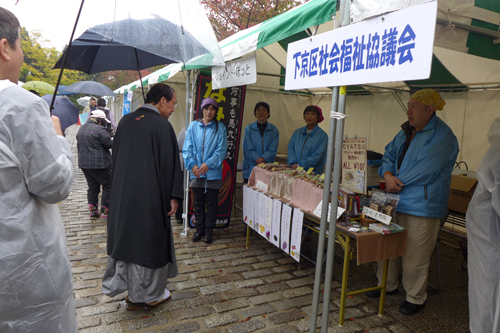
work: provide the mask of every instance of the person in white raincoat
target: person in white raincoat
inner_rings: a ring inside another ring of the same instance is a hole
[[[493,123],[487,136],[491,145],[485,154],[477,170],[478,184],[467,210],[466,219],[468,242],[469,303],[470,323],[471,333],[500,332],[500,118],[496,118]]]
[[[50,118],[47,102],[17,85],[23,58],[19,34],[20,26],[16,17],[10,12],[0,7],[0,332],[76,332],[77,328],[70,261],[68,257],[64,226],[56,203],[66,198],[70,192],[73,179],[73,166],[70,148],[63,135],[58,117]]]

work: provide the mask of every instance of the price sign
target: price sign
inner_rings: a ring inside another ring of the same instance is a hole
[[[383,213],[377,211],[365,206],[364,208],[363,206],[363,214],[376,220],[388,225],[390,224],[392,217]]]

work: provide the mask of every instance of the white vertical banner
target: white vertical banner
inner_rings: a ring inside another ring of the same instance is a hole
[[[280,235],[281,229],[280,227],[281,223],[281,219],[282,203],[279,199],[274,199],[273,202],[273,213],[272,220],[271,237],[271,241],[275,246],[280,247]]]
[[[298,262],[300,262],[300,254],[301,244],[302,230],[304,214],[300,209],[294,207],[292,222],[291,235],[290,244],[291,246],[290,251],[290,255]]]
[[[292,207],[286,204],[283,204],[282,209],[281,232],[280,243],[281,241],[281,249],[288,254],[290,254],[290,228],[292,213]]]
[[[390,13],[295,42],[288,44],[285,85],[285,90],[376,83],[397,81],[426,79],[430,77],[437,12],[437,0]]]

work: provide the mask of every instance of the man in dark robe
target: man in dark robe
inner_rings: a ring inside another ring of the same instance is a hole
[[[145,104],[132,113],[126,115],[122,118],[114,139],[113,150],[113,166],[108,225],[108,238],[107,249],[108,257],[105,274],[103,278],[103,293],[111,297],[128,290],[128,302],[141,303],[154,307],[170,298],[170,292],[166,289],[167,279],[174,277],[178,274],[171,223],[171,217],[177,210],[177,199],[183,199],[182,179],[176,136],[168,118],[172,114],[177,103],[175,91],[166,84],[158,83],[147,93]]]

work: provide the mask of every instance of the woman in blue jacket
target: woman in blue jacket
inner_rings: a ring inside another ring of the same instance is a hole
[[[321,175],[324,171],[324,165],[326,161],[326,156],[328,140],[328,135],[317,125],[324,120],[321,108],[315,105],[308,105],[304,111],[304,119],[307,125],[304,127],[295,130],[289,142],[288,149],[288,157],[287,162],[294,170],[300,166],[307,170],[311,167],[314,167],[314,172]]]
[[[245,129],[243,144],[243,153],[244,157],[243,166],[243,178],[245,183],[247,183],[253,167],[261,163],[270,163],[274,162],[279,142],[279,132],[275,125],[271,124],[267,120],[270,116],[270,107],[268,103],[264,102],[260,102],[255,105],[254,114],[257,119],[254,123],[249,124]]]
[[[222,186],[222,174],[223,162],[225,158],[227,149],[227,132],[224,124],[217,121],[216,116],[218,108],[218,103],[212,98],[206,98],[202,101],[201,106],[203,117],[191,123],[187,129],[183,149],[183,156],[186,168],[190,174],[190,186],[193,192],[196,232],[193,237],[193,241],[198,241],[204,238],[205,243],[211,243],[213,238],[212,233],[215,225],[218,203],[218,194],[219,190]]]

